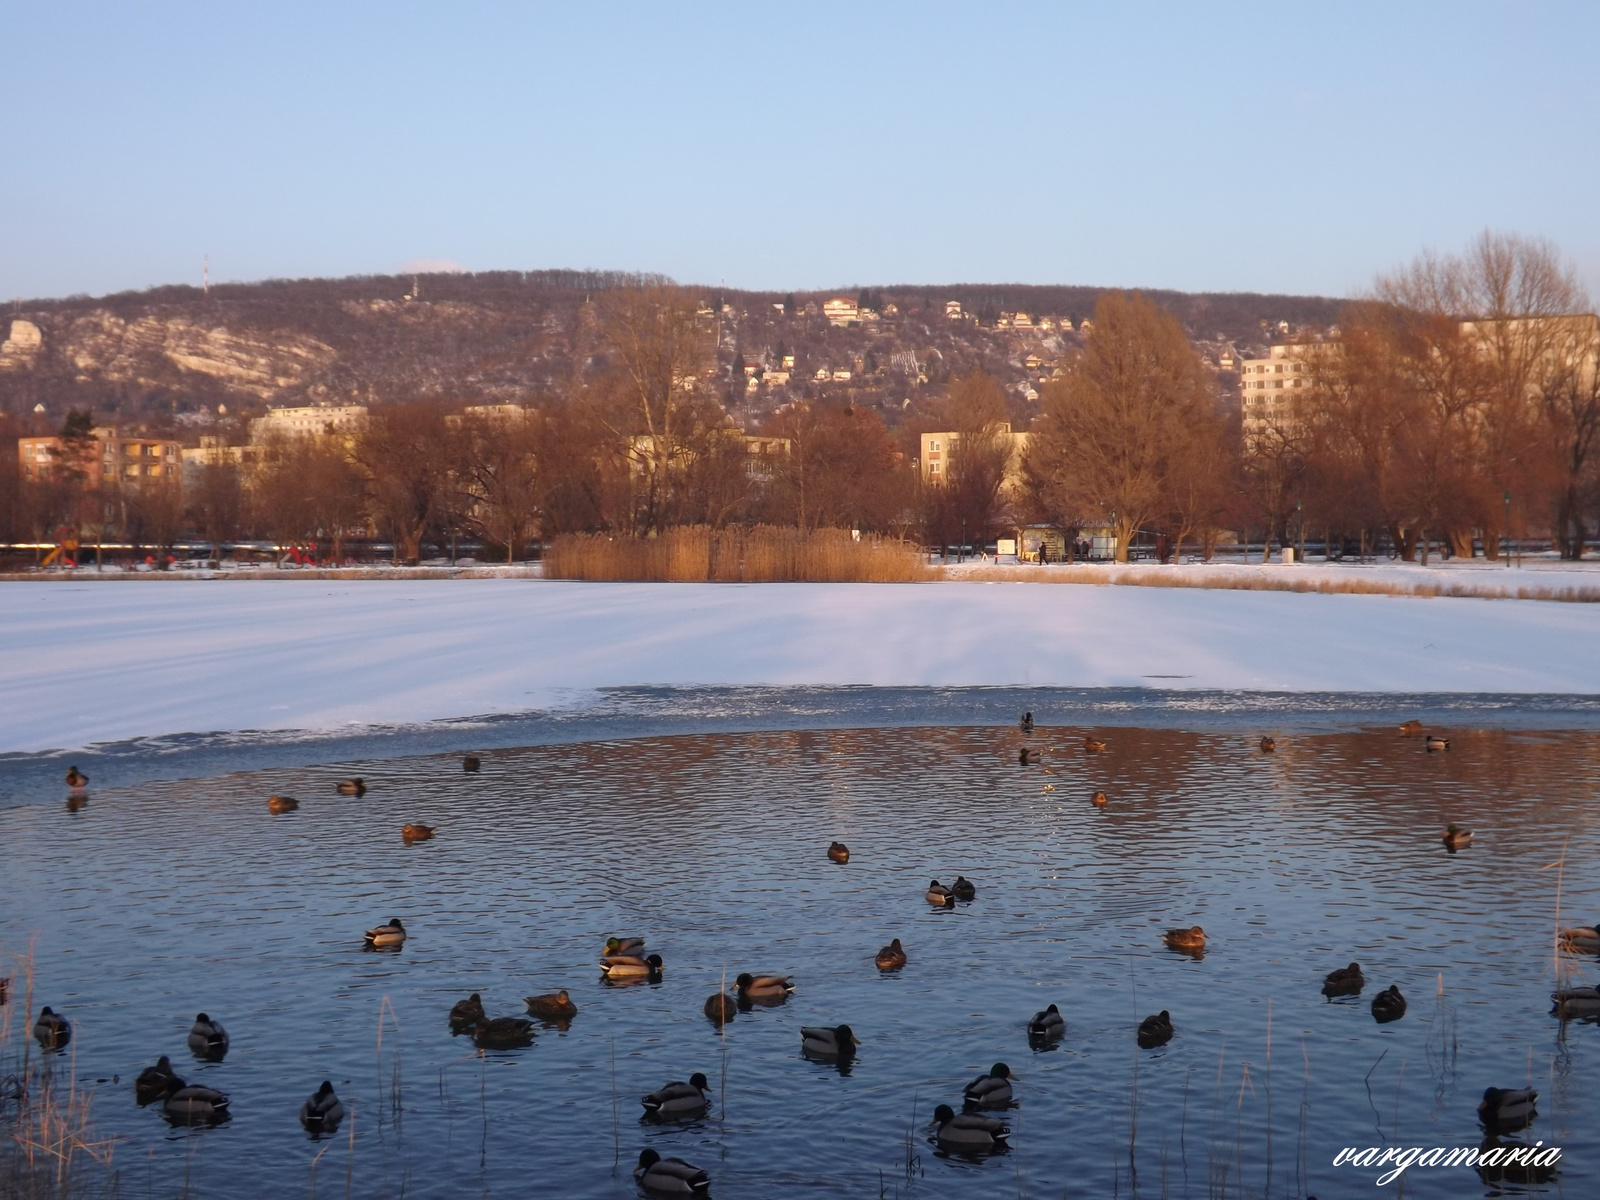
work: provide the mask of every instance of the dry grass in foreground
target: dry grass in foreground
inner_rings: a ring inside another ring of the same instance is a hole
[[[1461,580],[1428,583],[1378,579],[1344,579],[1315,576],[1295,577],[1286,573],[1231,571],[1226,570],[1185,572],[1156,568],[1087,566],[1054,567],[1037,571],[1002,567],[969,569],[947,578],[979,582],[1042,583],[1291,592],[1330,594],[1366,594],[1417,597],[1450,597],[1535,600],[1583,603],[1600,603],[1600,586],[1504,586]]]
[[[700,526],[674,528],[655,538],[597,535],[562,535],[546,548],[544,578],[597,581],[721,582],[910,582],[939,579],[940,573],[924,564],[917,547],[870,534],[856,541],[847,530],[827,529],[808,532],[786,527],[762,526],[716,530]]]

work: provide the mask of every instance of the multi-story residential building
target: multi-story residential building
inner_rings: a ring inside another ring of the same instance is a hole
[[[34,480],[47,478],[62,470],[78,472],[87,483],[105,486],[116,484],[138,485],[152,479],[179,481],[182,468],[182,448],[179,442],[166,439],[139,437],[121,437],[113,427],[95,427],[88,438],[68,440],[58,437],[23,437],[18,442],[19,461],[24,478]]]
[[[860,316],[857,301],[845,298],[834,298],[823,302],[823,314],[830,323],[836,326],[843,327],[859,322]]]
[[[1306,415],[1305,406],[1314,385],[1314,362],[1318,357],[1337,352],[1337,343],[1287,343],[1270,346],[1268,358],[1242,360],[1240,364],[1243,440],[1247,451],[1255,451],[1272,432],[1292,438],[1303,430]]]
[[[267,414],[250,422],[250,439],[254,444],[276,439],[289,439],[336,434],[351,437],[363,430],[367,422],[368,408],[363,405],[316,405],[269,408]]]
[[[959,452],[963,434],[954,431],[924,432],[920,439],[920,456],[918,462],[920,477],[925,484],[942,485],[950,473],[950,466],[953,456]],[[1024,455],[1031,436],[1028,432],[1014,432],[1009,422],[1001,422],[996,428],[995,437],[1010,446],[1002,486],[1005,491],[1014,492],[1020,489],[1023,483],[1022,467]]]

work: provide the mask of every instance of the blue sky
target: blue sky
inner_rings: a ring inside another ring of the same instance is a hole
[[[905,282],[1001,281],[1348,294],[1425,248],[1456,249],[1484,227],[1552,238],[1577,263],[1593,291],[1600,283],[1600,4],[688,4],[12,3],[0,7],[0,295],[49,296],[196,281],[208,252],[214,280],[388,272],[431,259],[477,269],[592,267],[660,271],[685,281],[780,289]]]

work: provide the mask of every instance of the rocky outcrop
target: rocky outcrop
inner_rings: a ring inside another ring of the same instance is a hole
[[[0,370],[26,369],[32,366],[39,353],[42,343],[42,334],[38,326],[29,320],[17,319],[11,322],[9,335],[0,345]]]

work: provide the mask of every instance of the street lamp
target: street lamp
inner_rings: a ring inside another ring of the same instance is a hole
[[[1298,543],[1297,562],[1303,563],[1305,555],[1305,543],[1303,513],[1303,501],[1297,500],[1296,506],[1298,535]]]
[[[1511,499],[1511,494],[1507,488],[1504,494],[1506,543],[1504,551],[1508,570],[1512,567],[1509,546]]]

